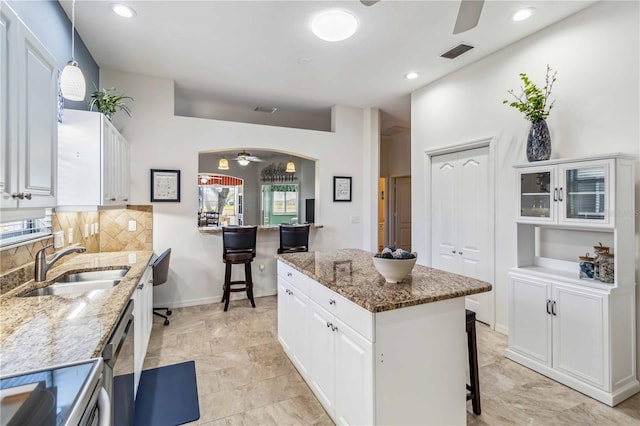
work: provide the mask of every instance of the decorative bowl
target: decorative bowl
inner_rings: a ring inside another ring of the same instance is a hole
[[[399,283],[411,272],[418,258],[406,259],[392,259],[377,257],[373,257],[373,262],[376,269],[385,279],[389,283]]]

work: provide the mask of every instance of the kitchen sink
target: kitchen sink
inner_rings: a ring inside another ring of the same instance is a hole
[[[127,268],[117,270],[104,270],[74,273],[63,276],[55,280],[48,286],[33,290],[21,295],[21,297],[29,297],[53,295],[63,295],[67,294],[88,292],[96,290],[105,290],[117,286],[120,282],[122,278],[128,272]]]
[[[54,283],[79,283],[100,280],[120,280],[128,271],[128,269],[119,269],[115,270],[100,270],[94,271],[73,273],[65,275],[54,280]]]

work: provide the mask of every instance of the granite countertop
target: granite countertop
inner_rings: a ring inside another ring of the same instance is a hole
[[[32,280],[0,296],[0,376],[69,362],[78,361],[100,356],[106,342],[112,332],[121,313],[127,304],[153,254],[151,250],[107,253],[80,254],[66,262],[52,268],[47,274],[48,281],[36,283]],[[59,276],[69,273],[105,269],[117,269],[126,268],[130,270],[118,285],[110,289],[54,296],[19,297],[19,295],[36,288],[47,286]]]
[[[355,249],[343,249],[330,252],[312,252],[281,254],[277,255],[278,259],[360,306],[374,313],[480,293],[489,291],[493,288],[489,283],[475,279],[416,264],[410,275],[397,284],[389,284],[377,271],[372,262],[373,253]]]

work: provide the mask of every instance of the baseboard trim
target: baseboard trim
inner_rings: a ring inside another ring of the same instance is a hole
[[[508,336],[508,327],[505,325],[496,323],[495,326],[495,331]]]
[[[157,302],[157,306],[169,307],[173,308],[171,309],[202,305],[221,303],[222,293],[221,294],[209,297],[193,299],[187,299],[174,301],[164,302]],[[258,292],[254,292],[254,298],[270,296],[277,295],[276,291]],[[246,298],[246,294],[242,293],[242,295],[232,296],[231,300],[240,300]]]

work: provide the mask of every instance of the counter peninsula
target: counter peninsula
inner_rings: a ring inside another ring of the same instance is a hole
[[[466,349],[464,296],[492,290],[489,283],[419,265],[400,284],[389,284],[374,268],[371,253],[355,249],[346,249],[330,252],[313,252],[278,255],[278,338],[287,354],[335,422],[343,424],[466,424]]]

